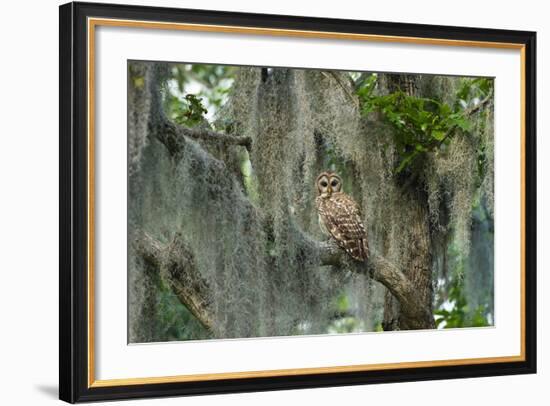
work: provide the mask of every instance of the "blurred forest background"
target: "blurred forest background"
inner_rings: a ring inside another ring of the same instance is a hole
[[[412,74],[398,74],[130,61],[128,65],[129,225],[129,339],[130,343],[197,339],[361,332],[406,329],[475,327],[493,325],[493,79]],[[329,168],[341,174],[345,191],[361,205],[372,256],[365,266],[345,258],[321,233],[317,219],[314,182],[318,173]]]

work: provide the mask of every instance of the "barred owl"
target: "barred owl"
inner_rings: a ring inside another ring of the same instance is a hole
[[[316,181],[317,193],[316,204],[319,216],[319,223],[322,231],[333,238],[341,249],[357,261],[365,261],[368,257],[367,235],[362,220],[358,204],[349,196],[343,192],[341,178],[336,174],[332,172],[323,172],[318,176]]]

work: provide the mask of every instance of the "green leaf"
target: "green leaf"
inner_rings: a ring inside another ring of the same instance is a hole
[[[472,127],[472,125],[470,121],[463,117],[459,117],[454,120],[455,124],[459,127],[464,131],[466,132],[470,132]]]
[[[445,137],[446,133],[445,131],[438,130],[434,130],[433,132],[432,130],[431,136],[438,141],[442,141]]]

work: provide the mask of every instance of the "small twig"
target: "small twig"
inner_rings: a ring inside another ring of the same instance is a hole
[[[471,108],[464,111],[464,116],[469,116],[475,113],[485,106],[488,102],[492,100],[493,93],[493,89],[491,89],[487,96],[482,100],[475,106]]]

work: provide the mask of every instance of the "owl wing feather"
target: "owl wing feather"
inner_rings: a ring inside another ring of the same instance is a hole
[[[340,247],[346,251],[351,257],[359,261],[365,261],[368,257],[368,248],[366,231],[363,224],[360,209],[356,202],[349,196],[343,193],[333,193],[330,198],[317,198],[317,205],[319,212],[323,219],[324,224],[327,230]]]

